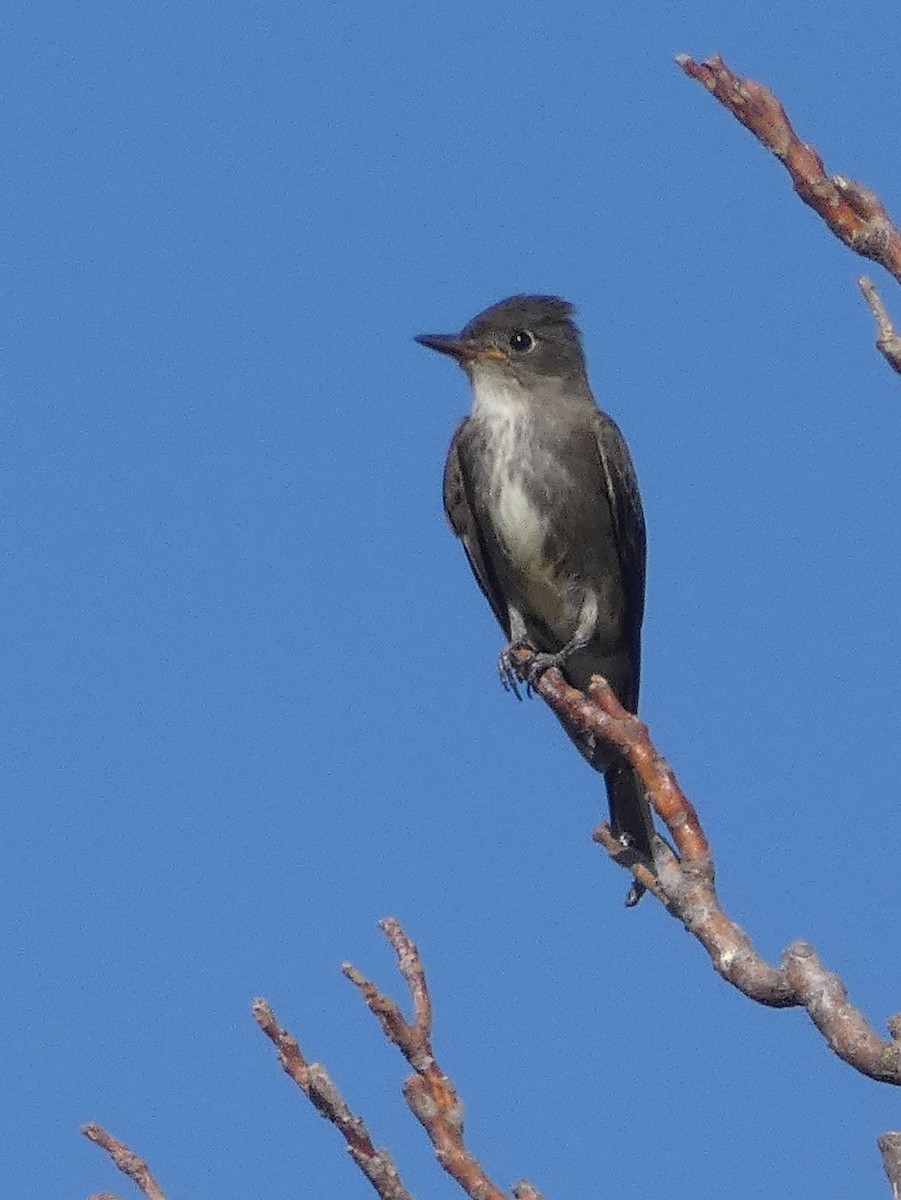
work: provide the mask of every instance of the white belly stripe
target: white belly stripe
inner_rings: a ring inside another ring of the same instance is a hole
[[[521,576],[530,610],[553,626],[564,617],[554,564],[545,557],[545,517],[530,499],[518,463],[523,443],[528,436],[527,425],[532,417],[515,387],[487,376],[476,381],[474,410],[485,429],[493,449],[494,471],[488,486],[494,499],[493,514],[496,532]]]

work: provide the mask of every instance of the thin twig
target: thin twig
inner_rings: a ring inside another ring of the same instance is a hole
[[[873,283],[867,277],[859,277],[858,284],[876,320],[878,332],[876,342],[877,347],[895,371],[901,374],[901,337],[896,332],[885,307]]]
[[[688,76],[698,81],[771,151],[785,166],[801,199],[818,213],[831,231],[853,251],[880,264],[901,283],[901,233],[876,194],[863,185],[840,175],[828,176],[822,159],[816,151],[797,136],[782,105],[772,91],[757,82],[735,75],[718,55],[699,63],[687,55],[678,55],[675,61]],[[858,280],[859,284],[876,318],[879,328],[877,347],[896,372],[901,373],[901,343],[873,286],[868,280]]]
[[[351,964],[345,963],[342,968],[345,974],[360,990],[369,1008],[378,1019],[387,1038],[397,1046],[415,1073],[404,1082],[404,1094],[411,1109],[426,1130],[435,1148],[437,1160],[473,1200],[506,1200],[505,1194],[489,1178],[480,1164],[466,1148],[463,1139],[463,1108],[452,1082],[439,1066],[432,1049],[432,1012],[425,974],[417,948],[404,932],[397,920],[389,918],[379,922],[397,956],[398,967],[409,989],[413,1003],[413,1020],[408,1022],[395,1002],[381,992]],[[513,1193],[522,1200],[541,1200],[540,1194],[529,1183],[521,1182]]]
[[[901,1132],[888,1132],[877,1138],[877,1144],[881,1154],[884,1168],[892,1188],[893,1200],[901,1200]]]
[[[252,1006],[252,1014],[260,1027],[277,1048],[280,1064],[325,1119],[331,1122],[344,1137],[349,1154],[383,1200],[413,1200],[411,1193],[404,1186],[391,1156],[387,1150],[375,1148],[364,1122],[352,1112],[328,1074],[320,1064],[306,1061],[295,1038],[279,1024],[271,1007],[266,1000],[257,997]]]
[[[800,197],[819,214],[836,236],[857,253],[881,264],[901,283],[901,234],[888,215],[878,196],[868,188],[842,176],[827,177],[822,159],[814,149],[799,139],[777,97],[766,86],[734,74],[719,55],[700,63],[686,55],[678,55],[675,61],[686,74],[698,81],[767,147],[785,166]]]
[[[107,1151],[116,1166],[135,1183],[147,1200],[167,1200],[164,1193],[154,1178],[147,1164],[124,1144],[106,1131],[98,1123],[90,1123],[83,1126],[81,1131],[87,1138]]]

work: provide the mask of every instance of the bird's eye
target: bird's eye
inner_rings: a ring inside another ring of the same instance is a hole
[[[536,340],[532,333],[527,330],[516,330],[511,336],[509,340],[510,348],[517,353],[528,353],[536,346]]]

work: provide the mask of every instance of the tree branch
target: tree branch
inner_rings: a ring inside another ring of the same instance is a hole
[[[480,1164],[466,1148],[463,1139],[463,1108],[452,1082],[442,1071],[435,1058],[431,1043],[432,1023],[431,1005],[425,976],[417,948],[406,935],[397,920],[389,918],[379,922],[397,956],[399,970],[408,986],[413,1002],[413,1021],[408,1023],[395,1002],[381,993],[351,964],[345,963],[342,968],[345,974],[360,990],[367,1004],[379,1021],[387,1038],[397,1046],[415,1073],[404,1082],[404,1095],[411,1110],[426,1130],[435,1148],[437,1160],[473,1200],[505,1200],[505,1194],[488,1178]],[[540,1193],[523,1180],[513,1191],[520,1200],[541,1200]]]
[[[901,1200],[901,1132],[890,1132],[882,1135],[876,1140],[882,1157],[884,1169],[892,1187],[893,1200]]]
[[[882,1040],[848,999],[844,983],[822,965],[811,945],[797,940],[785,949],[779,967],[767,963],[755,950],[747,934],[722,910],[716,894],[713,856],[696,812],[682,791],[670,766],[654,747],[644,723],[624,709],[607,682],[596,675],[588,696],[569,686],[558,669],[546,670],[533,686],[557,714],[618,749],[640,777],[655,811],[665,824],[677,848],[678,857],[663,843],[656,858],[657,880],[648,888],[704,947],[719,974],[750,999],[771,1007],[804,1007],[832,1050],[843,1060],[870,1079],[901,1085],[901,1016],[889,1022],[890,1040]],[[626,866],[640,883],[647,885],[649,870],[629,861],[629,856],[608,825],[602,823],[592,835],[620,865]],[[510,655],[516,672],[527,683],[533,654],[520,647]]]
[[[332,1123],[344,1137],[349,1154],[383,1200],[414,1200],[404,1185],[389,1152],[375,1148],[364,1122],[354,1115],[323,1067],[317,1063],[307,1063],[295,1038],[278,1023],[274,1013],[266,1000],[257,997],[252,1006],[252,1016],[276,1047],[282,1067],[301,1089],[321,1115]]]
[[[878,333],[876,343],[877,347],[895,371],[901,374],[901,337],[896,332],[876,288],[867,277],[859,277],[858,284],[876,320]]]
[[[683,53],[675,61],[688,76],[698,81],[771,151],[785,166],[801,199],[818,213],[832,232],[853,251],[880,264],[901,283],[901,232],[889,216],[879,197],[867,187],[843,176],[827,176],[823,160],[816,151],[797,136],[782,105],[774,94],[764,85],[735,75],[718,55],[700,63]],[[871,282],[860,280],[860,284],[879,325],[878,348],[897,372],[901,373],[901,341],[895,333]]]
[[[165,1194],[155,1180],[147,1164],[124,1144],[107,1132],[98,1123],[90,1123],[83,1126],[81,1131],[87,1138],[107,1151],[117,1167],[135,1183],[147,1200],[166,1200]],[[109,1196],[109,1193],[101,1193],[94,1200]]]
[[[413,999],[413,1021],[408,1023],[397,1003],[382,993],[350,963],[342,964],[343,973],[358,987],[389,1041],[397,1046],[415,1073],[405,1081],[403,1090],[407,1103],[430,1137],[440,1164],[473,1200],[507,1200],[505,1193],[493,1183],[463,1142],[462,1106],[453,1084],[437,1064],[431,1044],[432,1010],[425,973],[417,949],[394,918],[379,922],[397,955],[398,967]],[[363,1121],[353,1114],[322,1066],[306,1062],[295,1039],[278,1025],[269,1003],[259,998],[253,1005],[253,1016],[276,1046],[282,1066],[317,1108],[343,1135],[353,1158],[383,1200],[411,1200],[387,1151],[375,1149]],[[542,1200],[540,1193],[523,1180],[512,1191],[517,1200]]]
[[[700,82],[784,164],[801,199],[818,213],[837,237],[857,253],[880,263],[901,283],[901,235],[876,194],[860,184],[841,176],[827,177],[822,159],[816,151],[798,138],[780,102],[767,87],[733,74],[719,55],[700,63],[685,55],[678,55],[675,61],[686,74]]]

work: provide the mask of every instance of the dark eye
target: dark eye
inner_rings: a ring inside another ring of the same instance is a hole
[[[512,350],[517,353],[527,353],[533,349],[536,344],[536,340],[532,333],[526,330],[516,330],[511,336],[509,340],[509,344]]]

